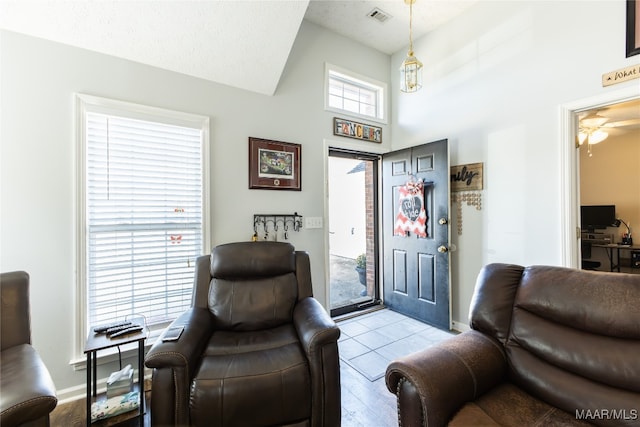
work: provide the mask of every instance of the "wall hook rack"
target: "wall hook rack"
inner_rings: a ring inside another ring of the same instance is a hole
[[[277,241],[278,233],[280,229],[284,230],[284,239],[288,240],[288,233],[290,229],[297,232],[302,228],[302,218],[304,217],[296,212],[293,214],[254,214],[253,222],[254,230],[253,241],[258,240],[258,230],[261,225],[264,231],[264,240],[269,240],[269,229],[273,230],[273,238]]]

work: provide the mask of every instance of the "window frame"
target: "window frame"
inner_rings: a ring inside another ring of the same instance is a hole
[[[324,96],[324,110],[361,119],[368,121],[372,121],[384,124],[388,124],[388,84],[353,72],[329,63],[325,63]],[[355,113],[351,111],[330,106],[330,81],[332,73],[339,74],[341,78],[353,85],[372,90],[377,94],[376,109],[376,117],[363,114]]]
[[[122,101],[77,93],[75,97],[76,117],[76,168],[75,172],[76,194],[76,216],[75,221],[76,235],[75,248],[76,270],[76,298],[75,359],[71,363],[77,363],[84,360],[84,346],[90,327],[87,323],[88,309],[87,252],[88,248],[87,235],[87,178],[86,171],[87,163],[86,114],[93,113],[115,115],[133,119],[157,122],[166,124],[193,128],[201,130],[202,188],[202,244],[201,253],[205,254],[210,246],[210,145],[210,121],[209,117]],[[151,332],[152,339],[163,329],[165,325],[157,325]]]

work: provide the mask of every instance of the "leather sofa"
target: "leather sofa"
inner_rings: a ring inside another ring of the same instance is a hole
[[[628,425],[640,425],[640,275],[586,271],[558,267],[491,264],[484,267],[478,277],[470,309],[470,330],[437,345],[394,361],[388,367],[386,373],[387,389],[397,395],[400,426],[467,426]]]
[[[312,295],[309,255],[284,242],[242,242],[216,246],[210,255],[197,258],[192,307],[169,326],[184,326],[183,333],[177,341],[156,341],[145,358],[145,365],[152,369],[151,425],[156,426],[339,426],[341,417],[339,360],[337,343],[340,331],[325,310]]]
[[[49,426],[49,414],[57,405],[56,389],[49,373],[38,353],[31,344],[30,306],[29,293],[29,274],[21,271],[0,274],[1,313],[0,326],[1,330],[0,345],[0,425],[4,427],[19,426]]]

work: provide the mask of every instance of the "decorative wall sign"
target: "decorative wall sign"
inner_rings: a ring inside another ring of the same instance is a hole
[[[451,197],[452,203],[457,203],[457,229],[458,235],[462,235],[462,225],[463,221],[462,216],[462,203],[466,202],[467,206],[472,206],[476,208],[476,210],[481,210],[481,203],[482,203],[480,191],[472,191],[468,192],[463,192],[453,193]]]
[[[301,145],[257,138],[249,137],[249,189],[256,189],[296,190],[301,191]]]
[[[631,80],[640,78],[640,64],[638,64],[607,73],[603,74],[602,79],[602,83],[603,87],[609,86]]]
[[[462,235],[462,203],[465,202],[469,206],[474,206],[477,210],[481,210],[481,193],[479,190],[483,190],[483,163],[473,163],[464,165],[452,166],[450,170],[450,178],[451,184],[450,188],[452,193],[451,198],[452,203],[457,203],[457,225],[458,235]]]
[[[352,138],[371,142],[382,143],[382,128],[380,127],[360,123],[340,118],[334,117],[333,132],[334,135]]]
[[[627,0],[626,23],[626,57],[629,57],[640,54],[640,7],[636,0]]]
[[[452,166],[450,170],[451,192],[465,191],[483,190],[483,163],[475,163],[456,166]]]

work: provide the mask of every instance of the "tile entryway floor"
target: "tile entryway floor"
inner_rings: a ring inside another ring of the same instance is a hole
[[[337,322],[342,334],[339,343],[340,358],[368,379],[374,381],[384,376],[386,368],[390,361],[401,356],[426,348],[454,335],[388,309],[383,309],[343,321]]]
[[[383,309],[344,320],[336,320],[341,332],[339,343],[341,369],[342,427],[398,427],[396,396],[387,390],[384,377],[387,365],[396,358],[431,346],[454,335],[387,309]]]

